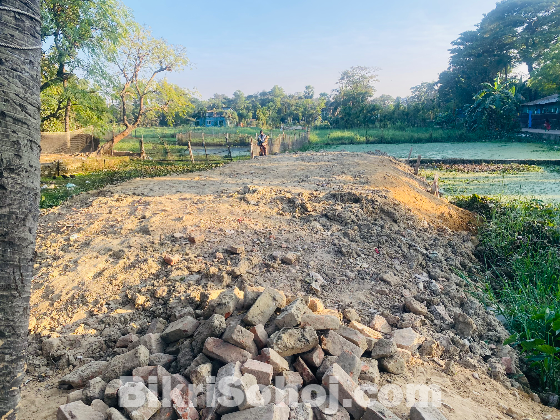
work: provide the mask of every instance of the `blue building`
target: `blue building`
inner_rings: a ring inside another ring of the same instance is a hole
[[[520,116],[520,121],[523,128],[530,128],[543,129],[546,119],[551,125],[553,130],[560,128],[560,95],[555,94],[550,96],[526,103],[521,105],[522,109]]]
[[[227,109],[217,111],[215,110],[207,111],[206,116],[202,118],[198,118],[196,121],[197,125],[203,127],[230,127],[230,122],[227,117],[227,111],[231,111],[228,107]]]

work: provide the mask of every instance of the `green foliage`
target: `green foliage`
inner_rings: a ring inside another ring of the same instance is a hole
[[[516,87],[510,83],[502,83],[499,78],[493,84],[485,83],[482,90],[475,97],[475,102],[469,109],[467,113],[467,126],[470,131],[483,131],[495,133],[498,138],[505,133],[509,133],[519,129],[519,125],[517,118],[520,101],[519,95],[516,94]]]
[[[456,204],[476,212],[485,220],[479,229],[478,236],[480,243],[478,249],[479,258],[491,276],[484,280],[488,282],[488,298],[506,319],[510,330],[516,334],[510,341],[519,345],[522,351],[526,353],[529,361],[538,374],[539,387],[557,392],[560,390],[560,360],[558,356],[559,339],[560,289],[560,205],[547,204],[534,200],[505,202],[498,200],[475,196],[457,200]]]
[[[41,36],[43,44],[48,46],[43,53],[41,64],[42,83],[41,87],[43,107],[42,114],[42,124],[45,129],[62,131],[68,129],[91,125],[103,128],[107,115],[107,107],[101,99],[98,88],[88,81],[90,67],[104,60],[108,51],[107,46],[116,47],[125,33],[129,15],[128,9],[116,0],[94,0],[85,2],[77,0],[41,0],[42,25]],[[66,112],[71,119],[71,127],[64,127],[64,116]],[[80,79],[75,75],[78,71],[86,75],[86,79]]]
[[[153,38],[150,29],[134,23],[129,30],[127,36],[120,45],[113,49],[108,59],[113,68],[108,72],[103,68],[98,66],[96,73],[100,83],[104,83],[106,87],[120,104],[120,116],[125,127],[124,131],[115,137],[116,143],[145,120],[149,121],[154,119],[156,115],[164,115],[168,123],[172,125],[177,115],[182,116],[186,115],[187,109],[190,105],[190,94],[183,89],[159,78],[164,72],[179,71],[188,65],[189,61],[184,47],[177,45],[172,45],[161,39]]]
[[[543,95],[551,95],[560,92],[560,45],[556,44],[546,51],[539,63],[538,67],[533,73],[529,83],[531,88],[535,89]]]
[[[370,102],[375,92],[374,84],[378,81],[376,73],[377,69],[369,67],[357,66],[345,71],[343,71],[337,83],[339,87],[335,90],[333,99],[331,104],[332,112],[331,120],[334,125],[340,127],[355,127],[359,126],[370,125],[373,121],[375,105]]]
[[[319,149],[326,146],[350,144],[391,144],[410,143],[455,142],[480,141],[479,135],[460,129],[422,128],[393,129],[361,129],[339,130],[319,129],[313,130],[310,136],[310,142],[309,149]]]
[[[557,57],[550,53],[551,47],[555,50],[560,34],[560,0],[504,0],[496,4],[496,8],[486,14],[475,30],[464,32],[454,41],[448,70],[440,74],[439,83],[439,94],[441,102],[451,109],[461,108],[472,103],[472,98],[480,89],[481,84],[491,82],[499,75],[506,81],[513,68],[521,64],[526,64],[531,76],[541,80],[540,84],[531,82],[532,87],[538,91],[526,90],[526,94],[535,99],[554,89],[554,80],[559,80],[553,71],[557,66]],[[543,69],[540,75],[538,69]]]
[[[90,88],[88,80],[73,77],[68,81],[66,89],[59,83],[50,85],[41,92],[41,131],[48,132],[61,132],[65,131],[65,126],[64,117],[66,105],[70,101],[70,130],[75,130],[87,127],[92,127],[98,132],[104,132],[108,130],[109,122],[111,116],[104,97],[99,94],[95,89]]]

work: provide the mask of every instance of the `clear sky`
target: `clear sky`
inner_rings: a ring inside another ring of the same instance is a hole
[[[198,90],[204,100],[216,93],[232,94],[237,88],[248,94],[270,89],[277,84],[290,93],[303,91],[306,85],[313,84],[316,93],[332,91],[341,72],[354,65],[380,67],[377,94],[388,94],[394,96],[408,96],[410,88],[423,82],[436,80],[439,73],[447,68],[450,44],[461,32],[472,29],[496,5],[496,0],[298,0],[183,1],[179,0],[122,0],[132,10],[137,21],[151,27],[154,35],[186,47],[194,69],[169,75],[169,80],[185,88]]]

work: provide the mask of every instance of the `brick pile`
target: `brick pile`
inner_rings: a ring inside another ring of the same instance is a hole
[[[60,380],[61,387],[76,388],[68,394],[67,403],[58,409],[57,420],[105,419],[114,420],[182,419],[193,420],[290,420],[399,419],[392,412],[375,400],[375,395],[367,395],[362,389],[374,389],[380,378],[380,371],[396,375],[407,373],[407,364],[426,339],[411,328],[393,329],[383,317],[377,315],[366,326],[355,311],[348,309],[342,314],[335,310],[326,308],[316,296],[286,297],[283,292],[270,288],[241,291],[235,288],[222,291],[208,299],[204,308],[169,323],[160,319],[154,320],[147,333],[141,337],[131,334],[123,336],[115,342],[118,355],[107,361],[95,361],[79,367]],[[411,415],[416,419],[445,419],[437,409],[412,408]],[[317,398],[317,389],[324,390],[324,399]]]

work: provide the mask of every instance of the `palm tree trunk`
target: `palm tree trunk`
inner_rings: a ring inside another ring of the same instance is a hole
[[[39,212],[40,182],[39,156],[40,152],[40,49],[21,49],[40,45],[40,20],[32,16],[40,16],[39,0],[0,0],[0,6],[18,10],[17,12],[0,9],[0,42],[9,46],[0,46],[0,132],[0,420],[16,420],[20,398],[20,388],[24,378],[29,317],[29,301],[36,233]]]

